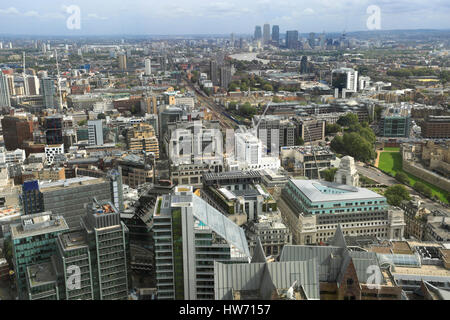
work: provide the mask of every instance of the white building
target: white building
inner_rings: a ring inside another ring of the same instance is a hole
[[[0,147],[0,165],[5,164],[11,164],[22,163],[25,161],[26,157],[25,151],[21,149],[17,149],[13,151],[6,151],[5,147]]]
[[[333,75],[336,74],[344,74],[346,75],[346,79],[345,88],[346,92],[357,92],[358,86],[358,72],[351,68],[339,68],[341,69],[336,69],[332,71]]]
[[[244,170],[252,170],[273,169],[278,170],[281,165],[279,157],[268,156],[264,156],[263,149],[263,142],[250,132],[245,132],[243,133],[236,133],[235,136],[234,155],[227,159],[227,163],[229,171]]]
[[[150,76],[152,71],[151,70],[151,60],[152,59],[149,58],[145,59],[145,76]]]
[[[212,165],[218,165],[223,166],[223,140],[221,131],[217,129],[205,129],[201,125],[197,126],[194,126],[194,130],[186,129],[177,129],[173,131],[169,144],[169,151],[170,159],[173,165],[198,163]]]
[[[60,154],[64,155],[64,144],[59,144],[61,145],[47,145],[45,146],[45,150],[46,160],[48,164],[52,164],[53,163],[55,159],[55,155]]]

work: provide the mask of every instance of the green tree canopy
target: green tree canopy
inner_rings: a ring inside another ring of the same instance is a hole
[[[334,134],[340,132],[341,132],[342,129],[340,125],[336,123],[334,124],[327,124],[326,127],[326,135]]]
[[[413,187],[417,192],[421,193],[430,198],[432,197],[432,190],[427,186],[423,183],[419,181],[417,181],[414,185]]]
[[[398,185],[394,185],[387,188],[384,194],[389,204],[395,206],[399,206],[402,201],[405,200],[409,200],[410,196],[408,190],[402,185],[396,184]]]
[[[345,115],[340,117],[337,122],[340,126],[347,127],[348,127],[353,124],[354,125],[358,124],[359,120],[357,115],[353,113],[349,113]]]
[[[404,184],[409,184],[409,179],[407,175],[403,172],[397,172],[395,176],[395,179],[400,182]]]
[[[334,177],[336,172],[337,172],[338,168],[330,168],[325,170],[324,170],[320,172],[321,177],[327,181],[332,182],[334,181]]]

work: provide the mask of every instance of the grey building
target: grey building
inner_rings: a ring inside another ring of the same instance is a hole
[[[259,40],[262,39],[262,31],[261,26],[255,26],[254,37],[255,40]]]
[[[287,146],[294,146],[296,143],[296,124],[282,116],[272,115],[266,115],[261,121],[258,127],[258,138],[262,141],[264,146],[267,146],[267,153],[271,153],[272,149],[272,146],[278,146],[278,150],[273,150],[274,151],[279,152],[279,148]],[[261,116],[254,116],[255,121],[258,122]],[[278,135],[278,142],[277,140]]]
[[[279,44],[280,37],[279,36],[279,26],[277,25],[273,25],[272,30],[272,41],[276,43],[277,44]]]
[[[117,208],[108,201],[99,201],[95,200],[87,207],[87,213],[81,220],[81,226],[86,235],[91,260],[93,295],[95,300],[126,300],[128,296],[128,292],[130,284],[129,267],[130,263],[128,229],[120,219],[120,214]]]
[[[89,145],[91,145],[100,146],[104,144],[103,137],[103,128],[102,123],[103,125],[103,120],[99,119],[101,120],[89,120],[88,123],[88,137]]]
[[[45,108],[56,108],[55,101],[54,102],[55,88],[55,84],[53,79],[48,78],[44,78],[40,80],[40,86],[41,94],[43,98],[43,101]]]
[[[291,49],[296,49],[298,48],[299,40],[298,42],[299,36],[298,31],[294,30],[295,31],[287,31],[286,34],[286,48]]]
[[[85,206],[92,201],[94,197],[100,200],[111,200],[113,192],[111,191],[112,185],[108,179],[89,177],[81,177],[77,178],[73,178],[62,181],[50,182],[42,182],[39,184],[35,184],[22,191],[21,198],[25,214],[37,213],[42,210],[51,211],[55,214],[63,216],[66,220],[70,228],[75,228],[79,227],[80,217],[85,214]]]

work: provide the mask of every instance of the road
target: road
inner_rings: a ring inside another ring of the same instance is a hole
[[[381,184],[389,186],[396,184],[401,184],[397,180],[390,176],[375,168],[371,167],[365,167],[359,163],[356,163],[356,168],[359,173]],[[449,212],[449,209],[436,202],[433,201],[420,195],[414,190],[410,187],[405,185],[411,196],[412,195],[416,195],[420,197],[427,207],[431,210],[436,210],[445,211]]]
[[[183,80],[183,81],[186,87],[187,87],[191,90],[196,92],[197,96],[198,99],[200,103],[207,106],[211,111],[214,115],[216,119],[220,122],[221,126],[226,129],[235,129],[238,125],[230,119],[223,115],[222,113],[224,109],[213,101],[210,97],[205,97],[199,93],[200,89],[191,84],[188,80],[184,79]]]

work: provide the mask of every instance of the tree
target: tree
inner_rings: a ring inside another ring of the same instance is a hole
[[[102,113],[99,113],[97,117],[98,120],[102,119],[106,119],[106,115]]]
[[[298,136],[296,143],[297,141],[297,145],[301,146],[304,145],[304,139],[303,138],[299,136],[299,138]]]
[[[331,141],[330,146],[336,153],[341,153],[345,152],[345,146],[344,148],[343,137],[341,136],[337,136]]]
[[[270,84],[264,84],[263,89],[263,90],[268,91],[273,91],[273,86]]]
[[[335,173],[337,172],[338,168],[330,168],[325,170],[324,170],[320,172],[321,177],[325,179],[326,181],[333,182],[334,180]]]
[[[340,132],[341,132],[342,129],[340,125],[336,123],[334,124],[327,124],[326,127],[326,135],[334,134]]]
[[[353,113],[349,113],[345,115],[340,117],[337,122],[340,126],[347,127],[353,124],[358,124],[359,120],[357,115]]]
[[[427,197],[431,198],[432,196],[432,190],[427,186],[423,183],[419,181],[418,181],[414,184],[413,188],[418,192],[423,194]]]
[[[389,204],[395,206],[399,206],[402,201],[405,200],[409,200],[410,196],[408,190],[402,185],[396,184],[398,185],[394,185],[387,188],[384,194]]]
[[[233,82],[233,83],[230,84],[228,90],[229,91],[236,91],[238,87],[238,86],[237,84]]]
[[[409,179],[407,175],[403,172],[397,172],[395,176],[395,179],[400,182],[404,184],[409,184]]]
[[[256,108],[252,107],[250,103],[248,102],[245,103],[239,107],[239,111],[242,115],[250,118],[257,113],[257,112]]]
[[[77,126],[82,126],[86,125],[87,121],[88,120],[82,120],[77,123],[79,125]]]

